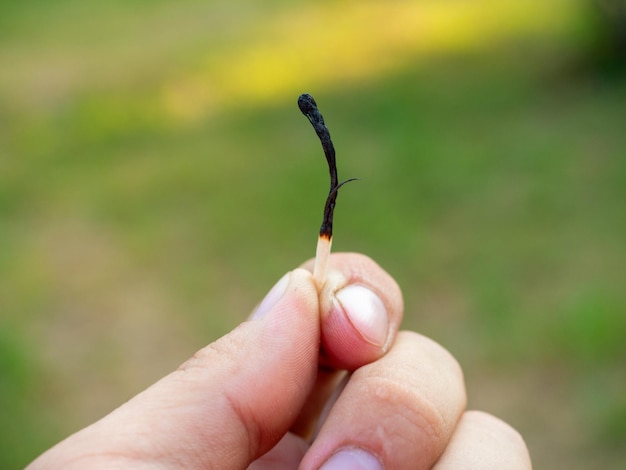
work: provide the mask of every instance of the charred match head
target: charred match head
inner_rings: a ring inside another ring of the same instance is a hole
[[[320,140],[329,167],[330,179],[330,190],[325,204],[323,221],[319,233],[320,236],[329,240],[332,238],[332,228],[334,209],[339,188],[349,181],[355,180],[351,179],[339,183],[338,180],[334,146],[322,115],[319,111],[316,103],[313,97],[309,94],[304,93],[298,99],[298,105],[302,113],[308,118]]]
[[[328,129],[313,97],[308,94],[302,94],[298,100],[298,105],[302,113],[308,118],[321,142],[326,159],[328,163],[330,178],[330,189],[325,203],[323,220],[320,228],[313,276],[320,288],[324,284],[327,263],[331,247],[333,218],[337,195],[339,188],[349,181],[353,181],[354,178],[339,183],[335,158],[335,150]]]

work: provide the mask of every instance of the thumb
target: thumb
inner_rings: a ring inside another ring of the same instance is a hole
[[[185,468],[243,468],[273,447],[288,430],[300,411],[313,385],[317,370],[320,329],[317,291],[309,272],[298,269],[288,274],[276,285],[257,309],[252,319],[198,352],[178,369],[158,382],[100,421],[64,441],[34,462],[33,467],[91,468],[116,464],[158,463],[160,467]]]

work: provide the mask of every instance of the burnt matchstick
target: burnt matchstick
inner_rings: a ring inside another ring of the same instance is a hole
[[[334,210],[339,188],[348,182],[355,180],[355,177],[339,183],[338,180],[334,146],[322,115],[319,111],[316,103],[314,99],[311,95],[304,93],[298,99],[298,105],[302,113],[308,118],[320,140],[328,164],[330,176],[330,190],[325,204],[323,220],[320,228],[313,274],[314,279],[320,289],[325,281],[328,259],[331,250],[332,240],[332,231]]]

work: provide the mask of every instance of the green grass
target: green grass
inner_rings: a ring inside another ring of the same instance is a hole
[[[19,58],[14,72],[0,72],[0,309],[1,420],[5,431],[0,468],[18,468],[65,435],[91,422],[180,363],[195,350],[237,325],[283,272],[312,257],[328,182],[319,142],[295,105],[297,96],[286,96],[273,105],[223,106],[196,122],[171,123],[158,103],[159,89],[172,77],[190,72],[227,43],[244,43],[246,25],[267,20],[286,7],[278,1],[266,9],[229,7],[227,3],[101,3],[94,12],[68,0],[53,10],[42,1],[8,10],[0,44],[0,58]],[[486,409],[512,422],[526,436],[537,468],[619,468],[624,462],[617,445],[624,440],[626,300],[626,210],[626,132],[626,81],[619,77],[610,80],[577,70],[587,37],[576,27],[568,33],[521,38],[473,53],[419,57],[394,72],[336,86],[301,85],[315,95],[336,143],[341,178],[361,178],[342,190],[336,213],[334,248],[370,254],[399,281],[407,302],[405,326],[432,336],[456,354],[465,370],[471,406]],[[35,87],[24,81],[48,58],[65,60]],[[220,20],[213,29],[190,20],[201,13]]]

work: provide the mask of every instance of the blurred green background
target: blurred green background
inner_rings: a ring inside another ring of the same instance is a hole
[[[514,424],[527,440],[536,468],[624,468],[626,432],[626,137],[625,10],[618,2],[585,0],[253,1],[28,0],[0,2],[0,468],[19,468],[61,438],[102,416],[243,320],[276,279],[313,255],[329,178],[319,142],[295,102],[304,91],[314,94],[336,143],[340,178],[361,178],[341,191],[336,212],[334,250],[366,252],[390,272],[402,286],[406,302],[405,327],[420,331],[447,346],[465,369],[470,407],[484,409]]]

